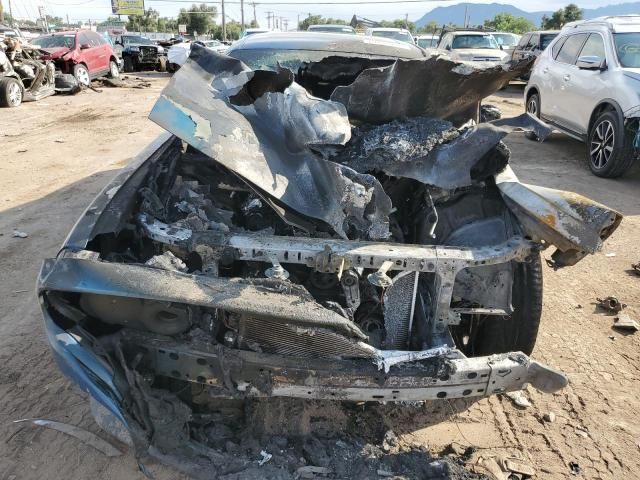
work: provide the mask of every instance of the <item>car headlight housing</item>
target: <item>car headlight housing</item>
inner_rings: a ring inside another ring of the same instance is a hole
[[[161,54],[164,53],[164,47],[160,46],[158,46],[157,49],[157,53]]]
[[[135,46],[133,46],[128,49],[132,52],[139,52],[140,50],[140,48]]]

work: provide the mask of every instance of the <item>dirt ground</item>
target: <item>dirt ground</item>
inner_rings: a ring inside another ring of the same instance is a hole
[[[575,191],[622,211],[626,218],[602,251],[573,267],[556,272],[545,268],[545,298],[541,330],[533,357],[568,374],[570,385],[555,395],[542,394],[530,388],[525,393],[532,406],[519,410],[507,396],[483,399],[457,414],[448,405],[409,407],[404,415],[398,408],[381,417],[387,429],[438,454],[450,444],[476,447],[475,457],[508,454],[523,458],[538,471],[536,478],[577,478],[600,479],[640,478],[640,333],[625,336],[612,329],[613,317],[599,312],[594,305],[596,297],[615,295],[628,305],[626,312],[640,321],[640,278],[630,273],[630,263],[640,261],[640,166],[621,180],[605,180],[592,176],[585,161],[585,146],[558,133],[541,145],[515,133],[505,139],[512,152],[512,164],[521,181]],[[67,435],[23,423],[13,424],[16,419],[42,417],[78,425],[98,433],[84,394],[63,377],[49,354],[33,289],[42,258],[55,256],[59,245],[89,202],[121,167],[162,130],[145,118],[167,79],[162,74],[146,75],[153,86],[145,89],[103,89],[101,93],[86,91],[74,97],[55,96],[0,113],[0,330],[0,479],[144,479],[132,453],[112,460]],[[507,116],[522,113],[522,85],[513,85],[491,99]],[[174,470],[152,463],[149,467],[155,478],[181,478]],[[13,229],[28,233],[28,238],[13,238]],[[542,419],[548,413],[556,415],[553,423]]]

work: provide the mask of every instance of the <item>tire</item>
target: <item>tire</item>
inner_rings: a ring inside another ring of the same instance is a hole
[[[615,111],[608,110],[598,115],[589,132],[587,147],[587,152],[590,169],[594,175],[605,178],[617,178],[624,174],[634,162],[635,154],[633,143],[634,139],[632,135],[626,132],[624,127]]]
[[[74,66],[73,73],[74,76],[80,84],[86,86],[90,85],[91,81],[89,72],[87,68],[84,64],[78,64]]]
[[[3,78],[0,78],[0,107],[4,107],[11,108],[19,106],[22,102],[23,98],[23,92],[21,84],[17,79],[10,77]]]
[[[160,72],[166,72],[167,70],[167,58],[165,57],[159,57],[157,67],[157,71]]]
[[[130,73],[134,71],[134,66],[131,57],[124,57],[123,62],[124,60],[124,68],[123,68],[125,73]]]
[[[537,118],[540,118],[540,111],[541,103],[539,94],[535,93],[528,97],[526,108],[526,112]]]
[[[118,65],[114,60],[110,60],[109,65],[109,70],[108,77],[111,78],[118,78],[119,76],[119,70]]]
[[[514,273],[512,295],[512,303],[514,311],[510,317],[486,316],[479,324],[478,331],[473,342],[472,348],[474,356],[480,356],[517,351],[530,355],[535,345],[542,313],[543,285],[542,265],[540,255],[536,255],[530,263],[514,263]]]

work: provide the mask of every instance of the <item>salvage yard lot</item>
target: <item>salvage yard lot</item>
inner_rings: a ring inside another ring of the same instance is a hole
[[[541,330],[533,357],[568,374],[571,385],[551,396],[529,389],[525,393],[532,405],[520,411],[506,396],[483,399],[452,417],[448,404],[406,407],[406,414],[390,411],[384,426],[439,453],[450,444],[478,447],[477,455],[486,456],[508,453],[522,458],[538,469],[538,478],[568,478],[572,469],[584,478],[640,478],[640,357],[640,333],[625,336],[611,329],[613,317],[599,312],[594,305],[596,297],[615,296],[628,305],[626,313],[640,320],[640,278],[630,271],[630,265],[640,260],[640,165],[619,181],[594,178],[585,162],[585,146],[558,133],[540,145],[515,132],[506,139],[515,171],[523,182],[575,191],[621,211],[626,217],[599,254],[587,258],[576,266],[555,272],[545,267],[545,298]],[[42,258],[54,256],[64,237],[88,203],[127,161],[162,131],[145,117],[168,78],[160,74],[149,74],[150,89],[107,89],[99,93],[88,90],[74,97],[54,96],[42,101],[0,111],[0,180],[0,331],[0,479],[83,478],[109,479],[144,478],[131,452],[123,459],[110,460],[83,443],[59,433],[11,421],[23,418],[44,417],[76,425],[98,432],[83,394],[62,376],[51,358],[40,323],[40,315],[33,289]],[[507,116],[522,113],[522,85],[513,85],[490,99]],[[175,472],[158,464],[149,466],[156,478],[178,478]],[[29,234],[26,238],[13,238],[14,229]],[[556,418],[552,423],[542,418],[551,412]]]

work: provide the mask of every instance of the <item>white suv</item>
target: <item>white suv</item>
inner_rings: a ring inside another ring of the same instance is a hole
[[[528,112],[541,118],[568,135],[587,143],[587,150],[591,171],[598,176],[612,178],[620,176],[630,168],[636,156],[640,141],[640,15],[606,17],[568,24],[538,58],[525,91],[525,105]]]
[[[495,62],[499,63],[509,61],[510,55],[498,43],[492,34],[485,31],[464,30],[448,31],[443,34],[438,45],[438,49],[447,52],[452,59],[462,61],[472,61]]]

